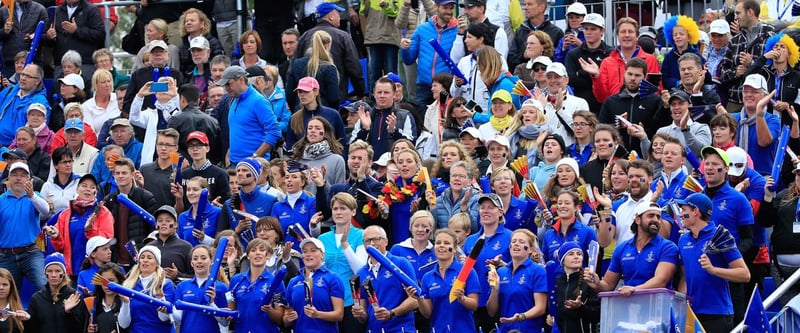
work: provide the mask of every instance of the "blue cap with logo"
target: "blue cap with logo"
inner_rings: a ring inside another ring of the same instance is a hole
[[[345,9],[339,6],[334,3],[326,2],[324,2],[317,6],[315,15],[317,19],[324,17],[334,10],[341,12],[345,12]]]

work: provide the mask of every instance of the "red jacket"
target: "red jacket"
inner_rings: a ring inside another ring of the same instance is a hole
[[[624,84],[625,62],[620,55],[618,48],[615,48],[608,57],[602,60],[599,69],[599,75],[593,79],[592,90],[599,103],[603,103],[607,98],[620,92]],[[648,69],[648,73],[660,73],[660,69],[658,61],[654,56],[639,49],[636,57],[644,59],[647,64]]]
[[[61,128],[54,136],[52,141],[50,154],[52,154],[56,149],[66,145],[67,144],[64,131],[64,128]],[[84,134],[85,132],[84,142],[88,144],[93,147],[96,147],[97,143],[97,134],[88,123],[84,123]]]
[[[57,220],[56,227],[58,231],[58,238],[51,238],[51,242],[54,249],[62,253],[66,259],[66,267],[68,275],[77,275],[78,270],[73,270],[72,265],[72,245],[70,241],[69,227],[71,215],[71,208],[67,208],[60,213]],[[85,232],[85,236],[87,240],[95,236],[101,236],[110,239],[114,237],[114,219],[109,210],[103,204],[89,232]],[[87,222],[82,219],[79,219],[84,223]],[[99,201],[97,204],[101,204]]]
[[[118,24],[118,17],[116,13],[116,7],[113,6],[108,8],[111,10],[110,15],[110,21],[114,23],[115,25]],[[97,5],[98,10],[99,9],[101,17],[105,20],[105,7],[103,6]],[[100,4],[107,1],[103,0],[88,0],[88,2],[95,4]],[[59,6],[64,3],[65,0],[56,0],[56,6]]]

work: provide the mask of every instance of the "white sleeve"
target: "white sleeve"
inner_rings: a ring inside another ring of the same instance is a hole
[[[34,194],[30,199],[34,207],[37,211],[40,214],[46,216],[50,213],[50,210],[49,205],[46,200],[42,197],[40,193],[36,192],[34,192]]]
[[[359,246],[356,250],[356,252],[353,251],[353,247],[351,245],[345,250],[343,252],[353,273],[357,273],[360,268],[366,264],[367,260],[366,252],[363,246]]]
[[[463,40],[465,35],[457,35],[449,54],[451,59],[455,62],[455,59],[461,59],[465,54],[464,44]]]
[[[409,113],[409,117],[406,117],[404,125],[400,133],[402,136],[409,140],[413,142],[414,141],[413,128],[411,122],[411,120],[413,116]]]
[[[180,310],[176,308],[173,305],[172,318],[176,326],[179,326],[182,320],[182,316],[183,310]],[[159,318],[161,313],[159,311]]]
[[[351,133],[351,138],[350,136],[349,143],[351,144],[357,140],[358,139],[358,135],[362,128],[361,127],[360,120],[358,120],[355,124],[353,129]]]
[[[121,307],[118,316],[118,322],[121,328],[126,328],[130,327],[131,322],[130,307],[130,303],[122,302]]]
[[[506,59],[508,55],[508,51],[509,47],[508,42],[508,37],[506,34],[502,24],[500,24],[499,28],[496,33],[495,38],[494,44],[494,48],[501,54],[503,59]]]
[[[144,98],[137,96],[135,96],[130,107],[129,118],[132,125],[137,126],[142,128],[146,128],[147,123],[147,119],[146,115],[142,113],[142,109],[143,103]]]
[[[171,320],[171,315],[167,313],[168,314],[163,313],[159,311],[157,311],[158,315],[158,317],[162,322],[166,322]]]

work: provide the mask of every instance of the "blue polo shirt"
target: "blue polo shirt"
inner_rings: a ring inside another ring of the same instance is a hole
[[[236,275],[231,279],[230,287],[239,315],[235,322],[237,331],[256,333],[276,333],[280,331],[279,326],[268,318],[268,314],[260,309],[263,301],[267,294],[274,277],[267,269],[252,282],[250,280],[250,268],[244,272]],[[285,289],[281,282],[276,293],[284,293]]]
[[[284,239],[295,239],[288,232],[289,226],[298,223],[308,232],[309,228],[309,222],[311,218],[316,212],[316,199],[303,191],[300,196],[296,201],[293,208],[289,203],[287,196],[275,203],[273,207],[270,215],[278,219],[284,232]],[[299,252],[302,252],[299,245],[301,243],[297,240],[294,244],[293,249]]]
[[[276,198],[269,194],[260,190],[257,186],[252,193],[245,193],[241,189],[239,192],[242,202],[245,211],[259,217],[269,216],[272,211],[273,206],[276,202]],[[231,208],[231,198],[225,201],[226,212],[230,223],[229,229],[234,230],[242,217],[234,214]],[[240,239],[243,249],[247,247],[248,241],[244,233],[240,235]],[[251,223],[252,238],[256,236],[256,223]]]
[[[509,207],[504,216],[505,220],[504,223],[506,229],[513,231],[523,227],[535,232],[537,231],[534,223],[532,223],[530,213],[527,206],[533,203],[521,200],[512,195],[509,203]]]
[[[766,113],[765,118],[768,128],[774,139],[772,143],[766,147],[759,147],[756,127],[754,122],[748,126],[748,145],[745,149],[750,156],[754,164],[754,169],[759,173],[763,175],[769,175],[771,172],[781,128],[781,121],[779,117],[770,113]],[[737,112],[731,114],[739,126],[739,132],[736,136],[737,146],[742,135],[742,127],[741,122],[742,112]]]
[[[288,305],[297,312],[298,317],[294,324],[294,330],[298,332],[317,332],[321,333],[326,332],[338,332],[338,326],[336,322],[331,322],[316,318],[311,318],[306,316],[303,308],[307,305],[305,299],[304,272],[300,273],[289,282],[285,295]],[[324,265],[312,273],[312,279],[313,283],[311,287],[312,295],[312,305],[319,311],[329,312],[334,310],[333,305],[332,298],[344,299],[344,288],[340,279],[328,270]]]
[[[597,237],[594,230],[576,220],[573,224],[569,226],[566,234],[561,234],[560,229],[561,220],[557,220],[552,229],[551,229],[546,232],[542,242],[543,253],[545,262],[551,260],[559,262],[554,253],[565,241],[573,241],[579,244],[584,251],[588,251],[589,242],[593,240],[597,242]],[[585,257],[584,261],[586,262],[589,258]]]
[[[372,266],[368,263],[359,270],[358,274],[362,283],[370,279],[379,305],[382,307],[390,310],[398,306],[408,297],[400,280],[392,273],[391,269],[379,265],[377,273],[372,272]],[[374,315],[374,309],[369,305],[366,306],[368,316],[367,331],[391,333],[415,332],[414,319],[414,313],[410,312],[403,315],[399,315],[392,319],[385,321],[377,320]],[[408,261],[401,257],[386,253],[386,257],[413,280],[417,281],[415,271],[413,267]],[[367,295],[362,286],[361,291],[361,295]]]
[[[749,201],[753,200],[760,202],[763,200],[765,193],[764,189],[766,182],[765,178],[759,174],[754,169],[747,167],[744,174],[743,173],[744,178],[749,178],[750,184],[742,193]],[[765,228],[755,221],[752,226],[753,234],[753,247],[759,247],[767,244],[767,233]],[[754,221],[758,217],[754,216]]]
[[[130,298],[130,310],[131,316],[130,333],[153,333],[164,332],[164,333],[175,332],[171,321],[162,322],[158,316],[157,308],[149,303]],[[175,299],[175,286],[171,280],[165,279],[163,285],[163,292],[165,300],[170,303],[174,303]],[[139,291],[152,296],[143,286],[140,279],[132,289],[135,291]]]
[[[719,277],[710,274],[701,267],[698,260],[702,253],[703,244],[711,240],[717,225],[710,223],[700,231],[696,239],[691,232],[682,235],[678,245],[686,279],[687,297],[693,298],[692,307],[696,314],[713,315],[733,315],[733,308],[728,281]],[[740,252],[736,248],[719,254],[707,254],[714,267],[729,267],[729,263],[742,258]]]
[[[485,239],[484,245],[476,260],[476,264],[474,269],[479,277],[481,289],[478,306],[485,307],[488,300],[491,289],[486,278],[489,270],[486,264],[486,260],[495,258],[498,255],[502,255],[502,260],[508,263],[511,259],[509,249],[511,239],[512,231],[506,229],[503,223],[500,223],[494,235]],[[468,255],[477,241],[483,233],[482,227],[478,232],[467,237],[464,244],[464,253]]]
[[[433,309],[430,320],[432,328],[437,332],[476,332],[476,326],[472,318],[474,313],[463,306],[459,301],[449,302],[449,294],[454,282],[462,268],[464,264],[457,261],[454,261],[445,271],[445,277],[441,276],[438,263],[434,265],[432,270],[424,275],[420,286],[422,290],[422,297],[431,301]],[[481,292],[480,285],[477,273],[473,269],[470,273],[466,281],[464,294],[468,295]]]
[[[179,283],[176,289],[176,299],[191,303],[200,304],[207,304],[205,292],[209,289],[209,282],[206,278],[199,286],[196,275],[190,280],[183,281]],[[217,319],[213,316],[194,311],[183,311],[181,322],[181,327],[191,328],[193,332],[202,333],[216,333],[220,332]],[[221,281],[215,281],[215,287],[216,295],[213,303],[219,308],[227,308],[227,303],[225,294],[229,288]]]
[[[3,225],[0,229],[0,248],[9,248],[29,246],[33,243],[41,230],[39,226],[39,214],[34,207],[30,199],[24,193],[21,197],[16,197],[8,190],[0,196],[0,221],[3,221]],[[35,195],[42,197],[37,191]]]
[[[436,258],[433,251],[433,245],[429,241],[426,248],[421,253],[417,253],[413,246],[410,238],[402,242],[391,247],[389,252],[394,255],[400,257],[405,258],[412,266],[418,279],[421,279],[424,275],[432,270],[435,264]]]
[[[728,229],[736,241],[739,242],[739,227],[754,224],[754,216],[748,199],[742,193],[737,191],[726,181],[714,195],[712,199],[712,212],[709,219],[709,223],[721,225]]]
[[[191,207],[190,209],[180,214],[178,218],[178,223],[179,229],[177,233],[180,238],[188,242],[193,246],[200,244],[200,240],[199,240],[193,236],[192,231],[195,227],[195,219],[191,214]],[[214,238],[216,234],[217,226],[217,222],[221,213],[221,208],[215,206],[211,204],[207,204],[205,210],[202,215],[202,229],[205,235]]]
[[[669,187],[667,185],[665,177],[663,173],[656,178],[651,184],[650,189],[653,192],[655,192],[657,188],[658,182],[662,182],[665,187],[663,192],[659,198],[658,203],[660,206],[664,206],[668,204],[681,190],[686,179],[688,175],[685,171],[681,170],[669,183]]]
[[[654,276],[657,266],[663,262],[678,265],[678,250],[675,244],[659,235],[656,235],[639,251],[636,246],[636,237],[630,239],[618,244],[612,256],[611,262],[608,270],[620,274],[626,285],[631,286],[635,286],[643,284]],[[672,287],[669,282],[666,287]]]
[[[512,317],[517,313],[522,313],[534,307],[534,293],[541,293],[547,294],[548,290],[547,285],[547,273],[543,267],[535,263],[530,259],[526,259],[515,272],[512,264],[507,267],[502,267],[497,270],[499,278],[499,297],[500,317]],[[540,332],[545,324],[545,315],[535,318],[531,318],[520,322],[500,324],[498,332],[503,333],[513,330],[518,330],[521,332]]]

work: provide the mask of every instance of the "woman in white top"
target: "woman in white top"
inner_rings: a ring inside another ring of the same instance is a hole
[[[141,162],[142,165],[152,162],[156,145],[157,131],[165,128],[170,118],[174,115],[180,112],[179,99],[177,89],[177,84],[172,77],[161,77],[158,82],[166,82],[168,85],[168,91],[156,93],[149,91],[153,81],[145,83],[134,98],[130,108],[129,120],[131,124],[145,129],[145,138],[143,144]],[[151,95],[155,95],[156,101],[153,108],[142,110],[142,106],[145,98],[152,98]],[[163,128],[160,128],[159,114],[160,112],[163,119]]]
[[[478,24],[470,24],[466,30],[464,42],[468,54],[458,61],[457,67],[467,78],[469,82],[464,82],[462,79],[455,77],[449,91],[453,97],[462,97],[468,101],[474,101],[476,105],[481,106],[482,113],[476,112],[474,116],[475,123],[479,125],[488,121],[490,115],[489,111],[484,107],[489,104],[489,91],[481,77],[477,64],[478,60],[477,58],[481,48],[486,45],[490,45],[493,41],[489,28],[484,23]],[[503,64],[503,70],[507,71],[508,67],[504,57],[501,57]]]
[[[92,88],[94,93],[93,97],[82,104],[83,114],[84,116],[83,121],[88,124],[98,133],[106,120],[119,117],[120,112],[116,98],[116,94],[113,91],[113,76],[108,70],[102,69],[97,69],[92,77]]]
[[[73,155],[69,147],[65,146],[56,149],[52,155],[52,164],[55,169],[55,175],[49,179],[44,183],[40,192],[51,206],[49,217],[68,207],[70,201],[76,197],[76,192],[80,176],[73,172]]]

